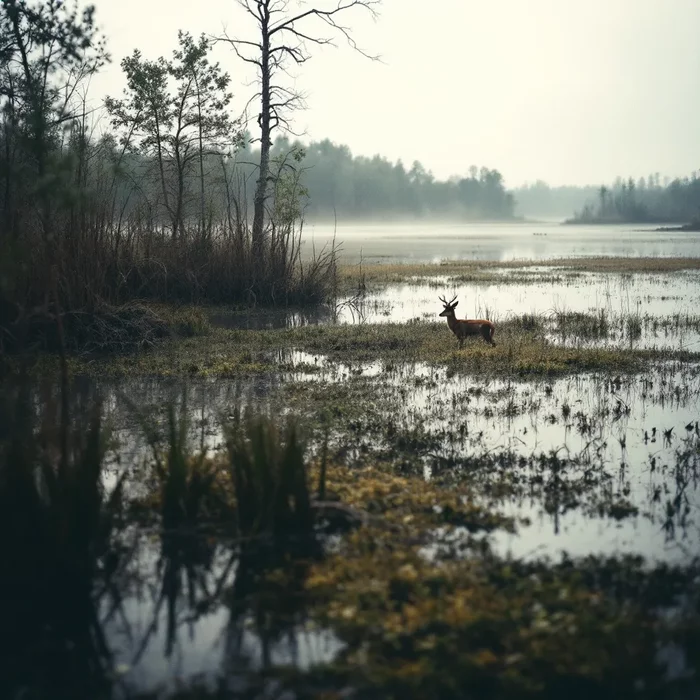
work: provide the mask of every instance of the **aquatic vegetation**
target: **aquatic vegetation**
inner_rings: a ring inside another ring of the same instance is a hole
[[[4,574],[0,579],[0,604],[3,622],[3,653],[0,659],[0,695],[14,698],[16,689],[33,688],[40,697],[50,697],[56,688],[99,694],[108,687],[111,653],[100,622],[100,608],[109,605],[116,611],[121,605],[116,589],[129,561],[127,541],[118,539],[124,516],[124,474],[109,491],[103,484],[104,455],[108,444],[99,404],[89,400],[83,407],[76,402],[61,403],[45,388],[38,418],[35,414],[27,391],[1,396],[10,419],[4,425],[7,430],[0,441],[0,554]]]
[[[696,349],[671,351],[612,346],[578,345],[562,345],[546,337],[546,321],[527,316],[498,322],[498,345],[493,349],[477,339],[466,342],[462,349],[456,349],[448,328],[443,324],[425,322],[303,327],[294,329],[249,331],[212,329],[204,340],[197,338],[168,342],[151,351],[137,355],[87,359],[73,358],[67,363],[71,373],[119,376],[141,375],[167,377],[178,376],[227,377],[276,372],[285,368],[284,352],[301,351],[313,357],[335,362],[429,362],[462,373],[485,373],[496,376],[555,375],[591,370],[618,372],[635,372],[652,362],[676,358],[691,361],[700,357]],[[58,360],[43,357],[32,369],[38,374],[57,370]],[[584,317],[578,320],[579,325],[589,323]]]
[[[314,519],[304,457],[304,449],[297,426],[293,423],[289,424],[282,439],[275,424],[271,419],[248,414],[238,419],[227,429],[231,476],[235,494],[238,531],[244,538],[265,534],[280,542],[289,538],[310,537],[313,531]]]
[[[695,689],[691,675],[668,676],[665,659],[677,652],[693,670],[699,635],[696,549],[700,536],[697,502],[699,461],[697,349],[692,348],[699,321],[690,309],[662,315],[630,298],[616,307],[532,309],[499,317],[497,348],[476,340],[459,349],[431,306],[431,315],[397,323],[391,306],[377,297],[369,301],[379,322],[332,323],[236,320],[236,313],[182,308],[179,338],[165,338],[152,350],[107,358],[70,356],[65,361],[87,419],[67,432],[69,445],[93,445],[82,487],[89,509],[75,496],[61,500],[63,513],[100,512],[108,524],[72,535],[79,553],[90,547],[92,562],[68,603],[118,611],[70,626],[43,605],[36,608],[53,626],[55,643],[87,633],[102,641],[91,688],[109,688],[117,671],[125,697],[171,694],[168,683],[214,636],[223,643],[208,650],[201,669],[182,673],[181,696],[206,697],[232,679],[253,696],[285,689],[300,696],[464,697],[466,687],[478,697],[655,696]],[[49,430],[15,431],[13,404],[0,405],[0,450],[23,449],[29,464],[48,454],[59,466],[63,452],[59,428]],[[456,274],[533,278],[551,275],[553,289],[589,273],[573,268],[466,267]],[[12,527],[26,527],[40,501],[23,497],[3,501]],[[61,427],[61,394],[32,391],[28,406],[51,407],[43,424]],[[99,441],[92,441],[89,407],[101,392]],[[40,537],[36,550],[70,551],[54,542],[67,525]],[[58,562],[53,554],[25,571],[49,579]],[[58,359],[38,354],[30,376],[55,371]],[[672,338],[673,349],[648,346],[650,334]],[[45,661],[29,644],[24,666]],[[32,560],[7,533],[3,545]],[[0,468],[0,496],[14,473]],[[26,493],[40,492],[27,478],[16,481]],[[42,589],[47,605],[57,605],[56,593]],[[168,309],[152,306],[174,328]],[[433,276],[439,294],[444,294],[444,278]],[[103,426],[117,426],[111,442]],[[141,674],[155,668],[151,685]]]
[[[462,697],[466,686],[480,697],[559,697],[563,691],[578,697],[583,689],[610,697],[642,688],[655,694],[664,686],[664,669],[656,661],[656,635],[664,628],[647,603],[640,564],[632,561],[540,563],[521,566],[516,562],[493,560],[487,555],[432,561],[420,556],[416,549],[382,536],[381,531],[361,531],[350,537],[339,555],[313,567],[307,585],[316,603],[313,611],[320,624],[331,624],[347,645],[333,669],[342,678],[351,678],[371,697]],[[602,582],[609,569],[628,582],[624,595],[618,597]],[[667,579],[689,580],[686,572],[666,572]],[[662,634],[683,637],[683,632],[669,624]],[[670,604],[674,596],[662,594],[661,599]]]
[[[330,625],[347,645],[330,669],[340,683],[351,682],[367,697],[462,697],[467,686],[480,697],[558,697],[565,691],[578,697],[582,689],[608,697],[640,690],[654,694],[666,686],[664,669],[657,656],[658,638],[697,640],[698,613],[680,623],[663,621],[654,610],[675,604],[677,593],[692,589],[696,570],[665,567],[648,570],[640,558],[562,560],[559,564],[544,560],[526,563],[494,556],[484,539],[451,538],[443,528],[435,535],[435,524],[420,505],[431,499],[414,488],[401,488],[394,504],[385,477],[365,483],[361,500],[371,503],[374,490],[387,519],[396,526],[391,529],[370,525],[346,537],[335,555],[313,566],[305,585],[311,597],[313,618],[321,625]],[[432,488],[431,495],[445,497],[445,490]],[[422,547],[426,539],[441,546]],[[441,510],[435,507],[432,518],[439,518]]]

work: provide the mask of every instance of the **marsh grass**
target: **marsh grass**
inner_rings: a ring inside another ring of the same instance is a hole
[[[244,222],[232,229],[226,221],[213,222],[208,232],[191,226],[174,238],[152,222],[146,223],[137,216],[129,222],[110,222],[109,204],[105,203],[102,222],[88,221],[77,227],[72,219],[58,215],[50,236],[38,226],[19,231],[20,246],[0,239],[0,258],[5,265],[0,298],[0,344],[7,351],[23,351],[36,343],[51,351],[58,351],[57,318],[62,318],[67,345],[82,349],[86,346],[115,352],[122,351],[124,343],[134,344],[140,332],[158,335],[162,325],[143,310],[143,302],[178,304],[241,304],[269,306],[314,306],[335,300],[337,286],[335,245],[328,246],[306,259],[301,258],[301,231],[296,222],[284,227],[269,226],[259,250],[254,249],[250,232]]]
[[[226,442],[226,453],[209,453],[203,444],[197,451],[191,447],[187,395],[183,392],[180,401],[170,400],[165,409],[165,429],[130,401],[125,399],[136,416],[151,449],[151,460],[157,491],[149,497],[150,504],[158,508],[164,533],[197,531],[214,525],[230,536],[242,541],[265,538],[280,542],[288,538],[301,538],[312,536],[315,522],[312,504],[313,496],[308,483],[308,466],[305,446],[298,423],[290,419],[283,429],[270,417],[236,409],[222,427]]]
[[[589,313],[558,310],[554,311],[551,318],[555,333],[563,338],[572,336],[576,338],[591,340],[607,339],[610,335],[612,329],[608,313],[605,309],[601,309],[596,312]]]
[[[314,513],[311,506],[312,496],[308,483],[307,468],[304,456],[305,448],[300,435],[298,426],[291,421],[282,433],[276,423],[268,418],[247,414],[234,420],[227,430],[227,442],[232,482],[236,498],[238,531],[244,537],[271,536],[277,543],[289,539],[312,536],[314,525]]]
[[[642,317],[638,314],[631,314],[626,317],[624,326],[627,337],[632,341],[638,340],[642,336],[643,326]]]
[[[273,372],[280,370],[280,350],[299,350],[330,361],[350,363],[379,361],[384,363],[420,361],[449,367],[456,372],[476,372],[501,376],[529,374],[562,374],[585,370],[635,371],[652,359],[681,357],[678,352],[634,350],[628,347],[565,347],[545,339],[543,332],[547,327],[546,319],[530,315],[522,318],[517,317],[498,323],[495,336],[496,347],[487,346],[481,339],[466,342],[463,349],[459,349],[446,324],[421,322],[328,326],[312,326],[283,330],[248,331],[213,329],[204,343],[198,339],[186,339],[138,356],[85,363],[77,360],[70,365],[73,371],[98,372],[115,376],[141,374],[160,376],[184,375],[220,377]],[[588,318],[577,320],[579,328],[590,330]],[[694,353],[682,353],[683,358],[692,359]]]
[[[179,401],[174,396],[169,399],[165,407],[165,426],[161,425],[158,414],[150,413],[133,402],[131,398],[121,393],[120,397],[136,420],[150,450],[150,456],[144,458],[143,472],[146,476],[149,487],[141,512],[149,519],[154,510],[159,513],[163,533],[195,534],[199,528],[225,523],[233,517],[224,487],[215,467],[204,448],[195,451],[191,446],[189,429],[190,415],[187,402],[187,392],[183,391]]]
[[[614,273],[669,273],[700,269],[700,258],[590,257],[543,260],[479,261],[444,261],[438,264],[390,263],[386,264],[338,265],[338,278],[342,291],[356,289],[361,279],[365,289],[405,283],[437,285],[435,278],[449,277],[451,281],[460,283],[507,284],[516,284],[559,282],[574,275],[587,272]],[[539,268],[535,272],[530,268]],[[543,267],[547,271],[538,271]]]

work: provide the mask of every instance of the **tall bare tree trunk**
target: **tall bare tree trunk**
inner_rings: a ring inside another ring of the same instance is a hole
[[[259,94],[261,101],[258,123],[261,130],[259,174],[254,195],[254,213],[252,231],[252,253],[258,266],[263,263],[265,236],[265,206],[270,173],[271,131],[279,126],[290,127],[284,112],[301,104],[301,95],[274,83],[273,78],[283,67],[285,59],[300,65],[307,61],[310,56],[305,47],[305,42],[320,45],[332,44],[330,38],[310,36],[295,27],[313,18],[322,21],[330,28],[347,39],[351,46],[367,57],[356,45],[347,28],[337,23],[336,16],[354,8],[362,8],[375,16],[374,8],[381,0],[336,0],[335,6],[329,9],[311,8],[304,9],[297,15],[287,15],[287,2],[272,0],[239,0],[247,13],[253,17],[260,30],[260,43],[226,37],[221,39],[231,45],[242,60],[257,67],[260,73],[261,90]],[[253,56],[248,53],[252,49],[256,50]]]
[[[261,110],[258,120],[261,130],[261,142],[259,176],[257,181],[254,199],[254,214],[252,236],[252,251],[256,262],[262,262],[261,255],[263,250],[264,230],[264,213],[269,175],[269,163],[271,143],[270,77],[270,43],[269,24],[270,16],[268,7],[265,3],[261,8],[261,37],[262,41],[261,62]]]

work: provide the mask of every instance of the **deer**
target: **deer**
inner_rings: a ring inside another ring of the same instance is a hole
[[[488,343],[495,347],[493,337],[495,330],[495,326],[491,321],[483,319],[473,320],[457,320],[454,309],[458,304],[456,294],[449,303],[444,297],[439,297],[444,307],[443,311],[438,315],[446,318],[448,326],[457,338],[459,342],[459,347],[462,348],[463,342],[466,337],[475,336],[480,336]]]

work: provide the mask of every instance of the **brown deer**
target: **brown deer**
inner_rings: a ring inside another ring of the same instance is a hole
[[[494,346],[493,336],[495,331],[495,325],[490,321],[482,319],[476,320],[461,320],[457,319],[454,310],[458,303],[455,296],[449,303],[444,297],[438,297],[445,307],[439,315],[441,317],[446,317],[448,325],[450,329],[458,339],[460,349],[466,337],[476,336],[480,336],[487,342]]]

